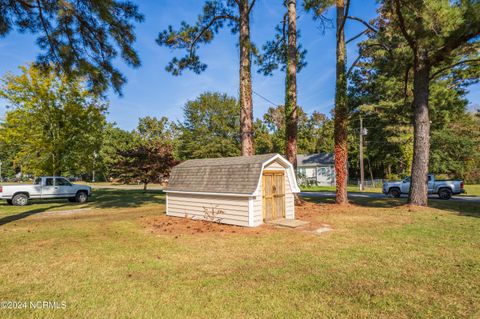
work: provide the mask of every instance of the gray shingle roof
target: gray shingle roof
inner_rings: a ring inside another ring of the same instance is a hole
[[[321,165],[332,164],[334,164],[334,157],[332,153],[319,153],[315,154],[301,154],[297,155],[297,167],[304,167],[308,166],[313,167]]]
[[[184,191],[214,193],[222,193],[251,194],[255,192],[261,174],[262,164],[267,162],[278,154],[265,154],[246,157],[236,157],[188,160],[174,167],[170,176],[167,191]]]

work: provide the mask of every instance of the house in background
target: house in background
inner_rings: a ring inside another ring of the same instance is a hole
[[[298,183],[304,185],[312,185],[331,186],[335,185],[334,155],[331,153],[319,153],[317,154],[301,154],[297,155],[297,175]]]

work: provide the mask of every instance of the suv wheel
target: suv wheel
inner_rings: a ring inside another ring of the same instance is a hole
[[[450,189],[446,188],[443,188],[439,190],[438,195],[440,199],[447,200],[451,198],[452,196],[452,191]]]
[[[82,191],[81,191],[77,193],[75,198],[76,202],[80,203],[84,203],[87,202],[88,198],[88,194],[86,192]]]
[[[12,204],[15,206],[24,206],[28,204],[28,196],[25,194],[16,194],[12,199]]]
[[[394,189],[390,189],[388,193],[389,197],[396,198],[400,198],[401,194],[400,190],[397,188],[392,188]]]

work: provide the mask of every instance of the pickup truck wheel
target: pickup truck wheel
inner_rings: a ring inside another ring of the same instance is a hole
[[[446,188],[443,188],[439,190],[438,194],[439,198],[445,200],[449,200],[452,196],[452,191],[450,189]]]
[[[12,202],[14,206],[24,206],[28,204],[28,196],[25,194],[17,194],[13,196],[12,201]]]
[[[6,200],[8,205],[13,205],[13,203],[11,199],[8,199]]]
[[[77,203],[83,203],[87,202],[88,198],[88,196],[86,192],[81,191],[77,193],[75,198]]]
[[[390,189],[388,193],[389,197],[398,198],[400,198],[401,194],[400,190],[397,188],[393,188],[391,189]]]

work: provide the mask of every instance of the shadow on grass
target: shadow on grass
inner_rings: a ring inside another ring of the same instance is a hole
[[[57,205],[49,206],[33,209],[13,215],[11,215],[0,218],[0,226],[25,218],[29,217],[29,216],[41,213],[49,210],[53,208],[56,208],[65,206],[68,204],[59,204],[61,205]]]
[[[165,199],[164,192],[160,190],[148,190],[144,194],[143,190],[130,190],[108,189],[99,189],[94,190],[93,195],[90,200],[90,207],[99,208],[132,208],[139,207],[151,204],[165,204]]]
[[[458,213],[459,215],[480,218],[480,203],[476,202],[456,201],[434,200],[429,201],[429,206],[435,208],[449,211]]]
[[[159,190],[151,190],[144,193],[143,190],[129,190],[107,189],[95,190],[92,196],[87,204],[70,203],[65,199],[34,200],[30,201],[29,205],[22,207],[14,207],[7,205],[4,206],[15,208],[16,210],[15,214],[10,215],[0,218],[0,226],[37,214],[61,207],[65,207],[72,210],[85,207],[96,208],[132,208],[139,207],[151,204],[165,204],[165,197],[163,191]],[[38,206],[32,209],[31,205]]]
[[[463,216],[475,217],[480,218],[480,203],[476,202],[472,202],[449,200],[450,201],[435,199],[431,199],[429,202],[429,207],[453,212]],[[406,198],[362,198],[352,197],[348,200],[353,204],[364,207],[387,208],[391,208],[404,205],[408,202]],[[302,198],[315,203],[328,204],[335,204],[335,197],[325,197],[304,195]]]

